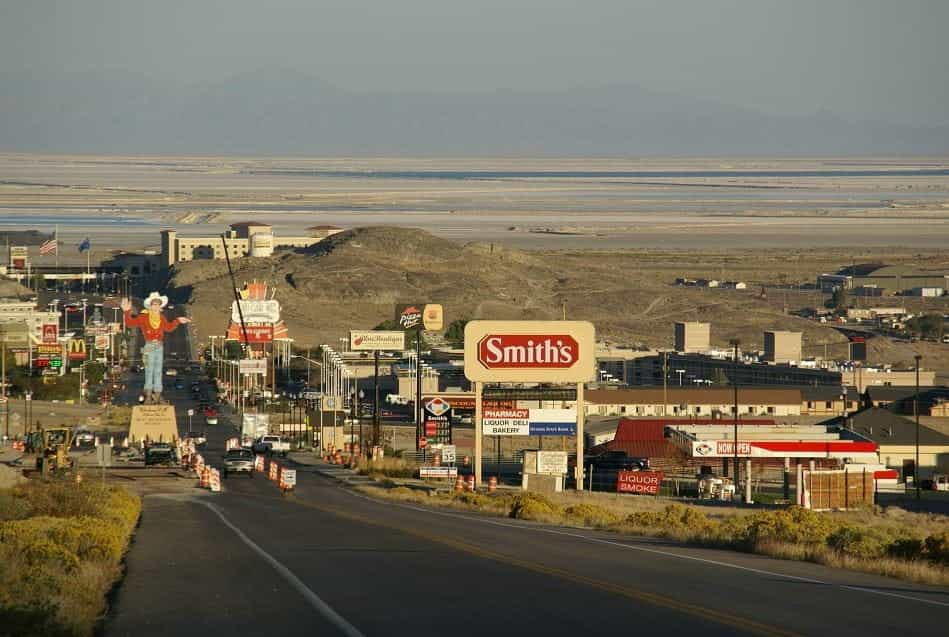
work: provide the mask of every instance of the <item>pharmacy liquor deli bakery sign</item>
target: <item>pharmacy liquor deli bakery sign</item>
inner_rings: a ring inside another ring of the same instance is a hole
[[[593,380],[595,373],[595,331],[592,323],[579,321],[470,321],[465,327],[465,375],[470,381],[491,382],[532,382],[577,383]]]

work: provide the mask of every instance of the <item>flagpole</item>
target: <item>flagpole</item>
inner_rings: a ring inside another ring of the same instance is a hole
[[[59,263],[58,240],[58,223],[55,227],[55,233],[54,238],[55,242],[56,266],[57,271],[59,267]]]

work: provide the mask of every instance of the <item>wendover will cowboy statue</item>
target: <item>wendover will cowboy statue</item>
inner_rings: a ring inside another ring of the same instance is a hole
[[[191,319],[184,317],[168,320],[161,311],[168,304],[168,298],[153,291],[144,301],[144,309],[136,316],[132,316],[132,304],[128,298],[122,298],[121,307],[124,313],[125,325],[130,328],[135,327],[141,329],[145,342],[142,355],[145,370],[144,393],[146,403],[156,404],[160,403],[163,374],[163,342],[165,333],[173,331],[181,324],[190,323]]]

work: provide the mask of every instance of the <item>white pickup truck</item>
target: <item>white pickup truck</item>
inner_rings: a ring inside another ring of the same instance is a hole
[[[285,457],[290,450],[290,443],[277,435],[264,435],[255,440],[252,447],[254,453],[261,454],[278,454]]]

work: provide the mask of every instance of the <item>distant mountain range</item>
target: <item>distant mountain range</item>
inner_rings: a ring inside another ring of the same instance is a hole
[[[301,73],[283,69],[246,73],[184,88],[129,74],[85,74],[38,78],[25,74],[0,74],[0,151],[124,153],[158,153],[338,156],[356,155],[425,156],[645,156],[921,154],[949,154],[949,126],[926,127],[905,123],[851,121],[826,112],[788,118],[710,101],[657,92],[630,85],[542,92],[509,90],[471,93],[355,92],[342,90]]]

